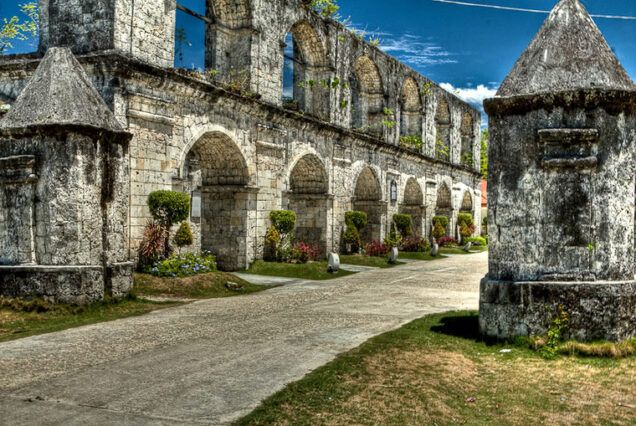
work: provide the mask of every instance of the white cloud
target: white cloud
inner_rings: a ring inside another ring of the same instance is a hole
[[[482,127],[487,127],[487,116],[483,108],[483,100],[494,97],[498,89],[495,87],[488,87],[482,84],[479,85],[475,88],[457,88],[449,83],[440,83],[441,88],[457,95],[458,97],[480,110],[482,114]]]
[[[445,50],[440,46],[434,43],[425,41],[420,37],[412,34],[404,34],[396,37],[387,38],[382,40],[379,47],[382,50],[408,65],[415,67],[423,67],[442,64],[457,63],[458,61],[452,57],[451,53]]]

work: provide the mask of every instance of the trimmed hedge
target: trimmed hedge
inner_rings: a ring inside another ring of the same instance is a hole
[[[471,214],[467,213],[462,213],[458,214],[458,225],[461,226],[462,222],[466,224],[466,226],[470,227],[473,223],[473,217]]]
[[[439,222],[444,229],[446,229],[448,225],[449,221],[447,217],[445,216],[440,216],[442,215],[438,216],[434,216],[432,219],[432,223],[434,226]]]
[[[393,214],[393,220],[399,232],[404,238],[413,234],[412,225],[412,219],[411,215],[405,214]]]
[[[166,227],[170,227],[175,224],[183,221],[188,218],[190,211],[190,197],[186,194],[180,192],[163,190],[153,192],[149,194],[147,202],[152,217]]]
[[[345,212],[345,224],[351,224],[359,231],[365,227],[366,227],[368,220],[366,212],[357,211]]]
[[[276,229],[279,233],[286,234],[291,233],[295,227],[296,223],[296,215],[293,211],[285,210],[279,210],[270,212],[270,219],[272,224]]]

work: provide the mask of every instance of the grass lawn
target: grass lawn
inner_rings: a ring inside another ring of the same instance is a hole
[[[562,356],[547,361],[526,347],[484,344],[477,336],[478,318],[476,313],[449,313],[424,317],[397,330],[378,336],[311,373],[264,401],[260,407],[236,423],[240,425],[265,424],[356,424],[367,425],[380,424],[403,425],[435,424],[504,425],[549,424],[636,424],[636,357],[621,359],[570,357]],[[511,353],[499,353],[504,348],[512,349]]]
[[[301,278],[311,280],[324,280],[331,279],[353,274],[353,272],[341,270],[337,273],[333,274],[327,272],[327,261],[313,262],[302,264],[294,264],[259,261],[254,262],[248,270],[241,272],[251,274],[282,277],[297,278]]]
[[[388,257],[373,256],[347,255],[339,255],[341,264],[346,264],[364,266],[384,268],[390,268],[404,263],[398,262],[394,264],[388,264]]]
[[[84,325],[102,322],[133,316],[141,315],[155,310],[179,305],[179,303],[157,303],[139,299],[129,298],[117,301],[104,301],[81,307],[76,306],[62,305],[55,306],[44,303],[30,312],[4,306],[0,306],[0,342],[67,329]]]
[[[134,290],[139,296],[162,296],[188,298],[214,298],[234,296],[262,291],[268,289],[268,287],[253,285],[231,274],[222,272],[214,272],[206,274],[201,274],[189,277],[181,278],[173,278],[155,277],[154,275],[135,273]],[[228,290],[224,284],[229,281],[234,282],[245,288],[240,292]]]

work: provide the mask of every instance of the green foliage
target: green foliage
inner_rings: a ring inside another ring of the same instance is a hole
[[[310,7],[323,17],[331,18],[334,17],[339,9],[339,7],[336,2],[336,0],[311,0]]]
[[[267,232],[265,241],[266,245],[265,256],[265,260],[269,260],[272,261],[276,259],[277,252],[282,239],[280,234],[274,225],[271,225]]]
[[[21,13],[27,16],[22,21],[18,16],[14,16],[8,20],[5,17],[0,27],[0,54],[2,54],[8,49],[13,48],[12,41],[24,41],[37,38],[39,30],[39,13],[38,2],[31,2],[19,5]]]
[[[292,232],[296,224],[296,215],[293,211],[285,210],[279,210],[270,212],[270,219],[272,224],[280,234],[288,234]]]
[[[415,136],[405,136],[400,138],[400,145],[408,149],[411,149],[419,151],[422,147],[423,145],[423,141],[421,137]]]
[[[176,245],[180,248],[192,245],[194,241],[191,229],[188,223],[184,221],[180,226],[175,235],[173,240]]]
[[[462,166],[471,167],[473,166],[473,159],[472,154],[470,154],[466,153],[468,154],[463,154],[461,158],[461,164]]]
[[[391,232],[389,235],[384,238],[383,243],[387,248],[387,252],[391,250],[392,248],[396,247],[400,247],[402,244],[402,236],[398,234],[395,232]]]
[[[481,143],[481,172],[485,181],[488,177],[488,139],[489,135],[488,133],[488,129],[484,129],[482,132]]]
[[[412,225],[412,219],[411,215],[405,214],[393,214],[393,220],[399,232],[402,237],[406,237],[413,234]]]
[[[366,212],[357,211],[345,212],[345,221],[346,225],[351,224],[359,231],[366,227],[368,220]]]
[[[434,226],[438,223],[445,229],[448,225],[449,221],[447,217],[445,216],[440,216],[434,216],[432,219],[432,223]]]
[[[183,27],[180,27],[175,30],[175,56],[178,56],[179,61],[183,61],[183,45],[190,47],[193,45],[187,41],[187,35]]]
[[[438,221],[434,222],[433,234],[434,238],[438,240],[443,237],[444,237],[446,233],[445,228],[442,224],[442,222],[441,221]]]
[[[472,238],[467,238],[466,237],[465,242],[470,242],[474,244],[472,245],[484,247],[487,246],[487,241],[485,238],[481,237],[470,237]]]
[[[184,277],[216,271],[216,265],[215,258],[209,251],[201,254],[196,254],[190,253],[186,254],[174,255],[160,262],[157,262],[150,271],[152,275],[163,277]]]
[[[473,221],[473,216],[469,213],[462,213],[458,214],[458,224],[460,224],[464,223],[468,226],[469,226],[473,225],[474,219]]]
[[[186,194],[180,192],[163,190],[152,192],[148,197],[147,203],[151,214],[155,220],[159,222],[164,226],[168,228],[179,222],[186,220],[190,211],[190,197]]]
[[[439,137],[439,134],[436,134],[436,147],[435,149],[437,156],[438,159],[444,161],[449,161],[450,155],[450,147],[445,144],[444,143]]]
[[[551,323],[548,328],[546,341],[544,345],[540,347],[539,352],[544,358],[548,359],[555,358],[558,353],[558,347],[563,338],[563,332],[567,329],[569,321],[568,315],[566,309],[563,305],[559,305],[558,309],[558,313]]]
[[[358,251],[361,245],[361,242],[358,229],[356,227],[352,222],[347,222],[346,229],[343,235],[343,240],[346,245],[350,245],[350,250],[348,251],[352,253]]]

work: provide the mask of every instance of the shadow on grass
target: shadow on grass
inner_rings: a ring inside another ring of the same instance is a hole
[[[450,336],[482,342],[483,340],[479,332],[478,314],[464,314],[466,315],[454,316],[446,316],[440,319],[441,324],[431,327],[431,331]]]

